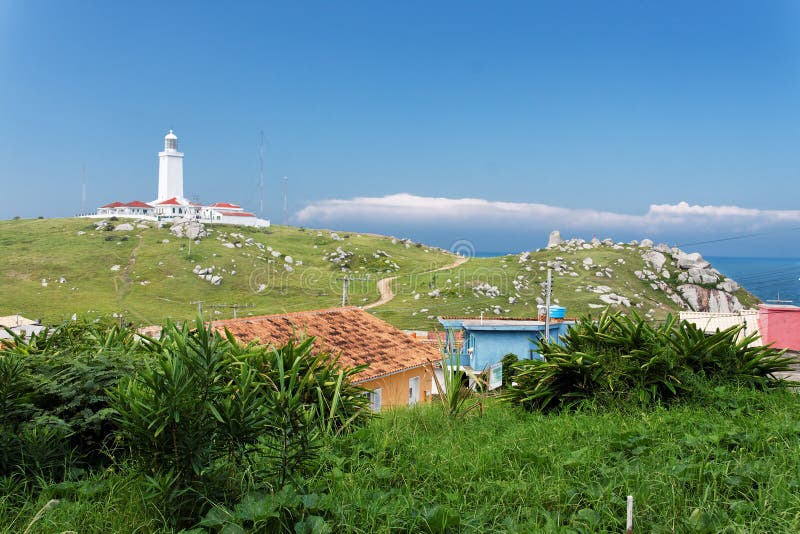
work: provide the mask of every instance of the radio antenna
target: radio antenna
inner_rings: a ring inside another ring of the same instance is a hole
[[[263,129],[260,132],[259,159],[259,215],[263,217],[263,195],[264,181],[263,158],[263,154],[264,134]]]
[[[81,213],[86,215],[87,211],[87,203],[86,199],[87,189],[86,164],[83,164],[82,173],[82,204]]]
[[[288,185],[288,177],[284,176],[283,181],[284,179],[283,198],[283,225],[287,225],[287,207]]]

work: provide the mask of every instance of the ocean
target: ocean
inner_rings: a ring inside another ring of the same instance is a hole
[[[796,305],[800,305],[800,258],[768,258],[746,257],[718,257],[710,256],[705,258],[719,271],[734,280],[763,301],[787,300]]]
[[[785,300],[800,306],[800,258],[778,258],[715,256],[703,257],[711,263],[712,267],[734,280],[763,301]],[[519,252],[477,252],[476,257],[487,257],[500,256],[506,254],[515,254]]]

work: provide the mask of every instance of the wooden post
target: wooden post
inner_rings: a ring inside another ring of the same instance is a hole
[[[547,275],[546,297],[546,301],[545,305],[546,307],[545,326],[545,341],[550,342],[550,303],[551,299],[552,277],[552,270],[548,268]]]
[[[626,534],[633,534],[633,496],[628,494],[627,499],[627,513],[626,530]]]

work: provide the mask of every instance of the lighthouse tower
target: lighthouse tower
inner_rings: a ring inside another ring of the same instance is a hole
[[[170,199],[175,198],[179,201],[183,200],[183,160],[184,154],[178,151],[178,139],[171,129],[164,139],[164,151],[159,152],[158,202]]]

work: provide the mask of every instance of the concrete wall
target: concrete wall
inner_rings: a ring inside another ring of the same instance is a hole
[[[746,309],[738,312],[725,313],[717,312],[680,311],[679,315],[680,321],[686,321],[693,324],[708,334],[712,334],[718,330],[724,330],[733,326],[744,325],[744,327],[737,337],[738,341],[749,335],[755,333],[760,334],[758,320],[759,314],[758,310]],[[761,337],[757,337],[751,344],[751,346],[758,346],[762,345]]]
[[[252,227],[269,227],[271,221],[254,217],[230,216],[220,215],[219,217],[209,221],[201,220],[201,222],[209,222],[223,224],[236,225]]]
[[[489,366],[500,362],[506,354],[513,353],[520,359],[540,359],[541,357],[537,351],[538,340],[544,336],[544,330],[537,331],[469,330],[465,333],[464,351],[473,348],[472,355],[468,363],[462,359],[462,365],[469,365],[478,372]],[[561,323],[551,324],[551,338],[556,339],[567,331],[568,325]]]
[[[760,305],[758,322],[762,340],[764,345],[772,343],[773,347],[781,349],[800,350],[800,307],[794,306],[771,306]]]
[[[501,360],[507,353],[514,353],[520,359],[531,359],[539,356],[535,352],[536,345],[535,341],[541,333],[537,332],[483,331],[469,331],[467,335],[465,346],[473,349],[470,365],[474,370],[481,370]]]
[[[409,406],[409,380],[414,377],[420,377],[420,383],[418,403],[427,402],[431,399],[432,383],[432,375],[428,366],[425,366],[403,371],[380,378],[357,384],[365,389],[374,390],[380,388],[381,392],[382,402],[381,409],[403,406]]]

